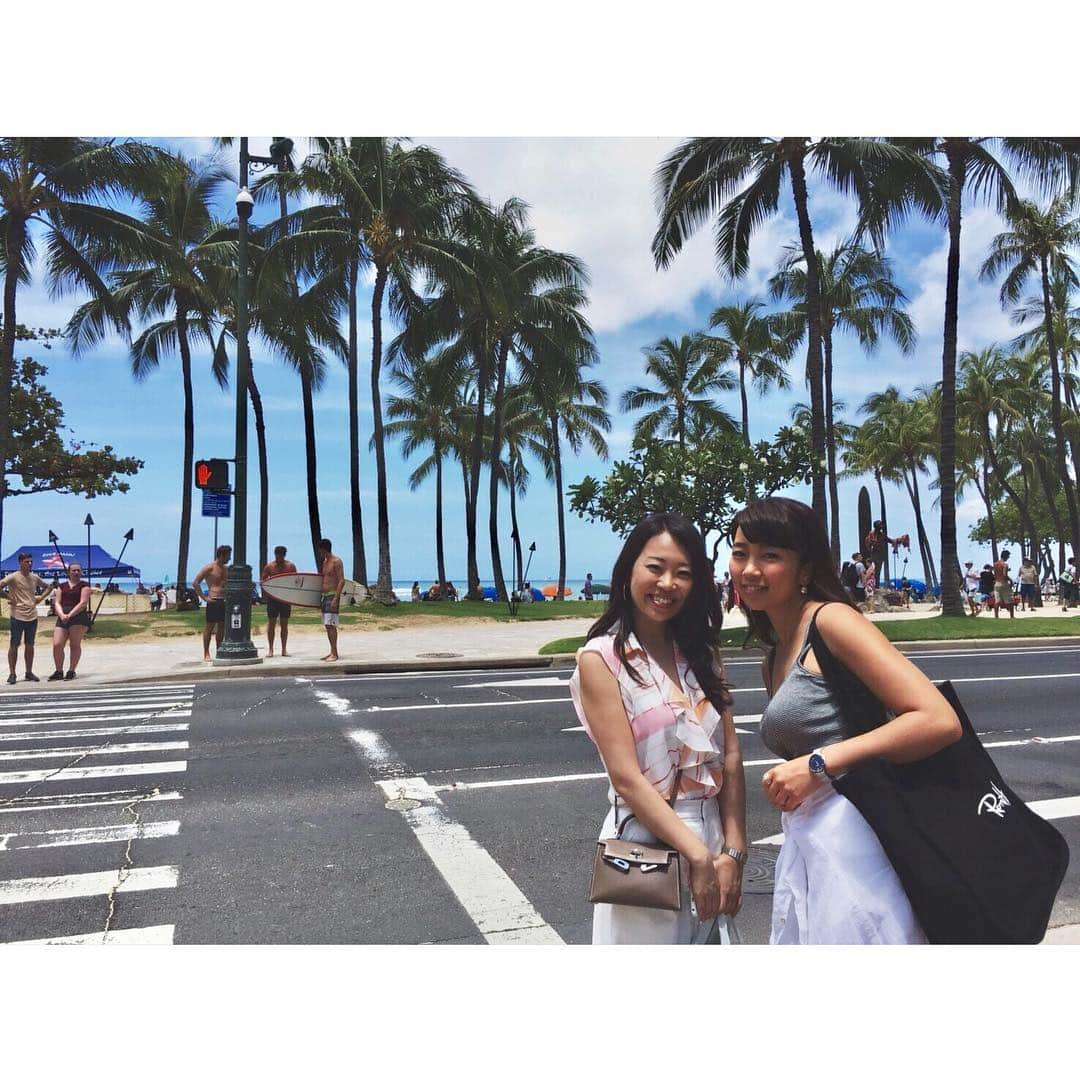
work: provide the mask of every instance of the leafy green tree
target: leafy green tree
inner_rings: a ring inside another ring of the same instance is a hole
[[[682,335],[678,342],[666,336],[642,350],[646,357],[645,371],[656,381],[657,389],[638,385],[625,391],[619,402],[624,411],[652,409],[634,423],[634,440],[642,443],[659,436],[672,436],[684,447],[688,425],[700,421],[729,428],[735,427],[732,418],[707,395],[714,391],[735,389],[735,381],[731,374],[722,370],[718,347],[700,334]]]
[[[0,267],[3,278],[2,331],[0,335],[0,460],[8,461],[13,418],[11,395],[14,379],[18,289],[31,282],[39,243],[44,241],[43,261],[46,284],[55,296],[81,288],[101,297],[108,292],[100,274],[115,263],[117,248],[121,243],[129,250],[143,243],[142,227],[138,219],[109,205],[135,187],[144,175],[161,165],[162,152],[138,142],[64,137],[5,137],[0,139]],[[6,476],[0,474],[0,539],[2,535]]]
[[[128,247],[125,264],[109,271],[105,280],[100,279],[94,296],[75,311],[65,330],[75,357],[99,343],[111,327],[129,338],[133,321],[144,327],[130,346],[131,372],[137,381],[147,378],[174,349],[180,358],[184,405],[183,461],[181,480],[181,515],[177,568],[178,596],[186,585],[192,509],[194,435],[194,393],[192,377],[192,344],[206,345],[214,377],[223,389],[228,383],[224,355],[213,347],[222,301],[235,274],[236,234],[213,217],[213,205],[222,186],[233,183],[230,174],[214,161],[201,164],[173,156],[142,175],[137,196],[142,223],[138,245]]]
[[[100,447],[65,436],[63,404],[44,386],[45,367],[29,357],[17,359],[11,397],[13,425],[4,470],[8,497],[47,492],[84,495],[89,498],[129,491],[129,484],[119,477],[135,475],[145,463],[133,457],[118,457],[110,444]]]
[[[1078,284],[1069,250],[1080,241],[1080,218],[1073,216],[1073,200],[1059,195],[1043,210],[1031,201],[1023,200],[1008,208],[1007,217],[1010,229],[997,235],[992,242],[990,252],[981,269],[981,277],[991,279],[1006,273],[1000,292],[1001,306],[1006,307],[1019,301],[1024,285],[1033,274],[1038,274],[1041,285],[1044,323],[1043,330],[1051,377],[1050,410],[1058,482],[1064,491],[1068,513],[1070,538],[1074,553],[1080,553],[1080,514],[1075,487],[1066,461],[1066,441],[1062,413],[1062,379],[1051,289],[1051,273],[1073,286]]]

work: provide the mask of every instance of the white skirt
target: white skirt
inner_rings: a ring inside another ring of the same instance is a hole
[[[594,903],[592,944],[739,944],[738,932],[732,919],[726,915],[702,923],[690,909],[690,895],[684,861],[682,908],[677,912],[630,906]],[[716,855],[725,846],[717,799],[703,799],[678,799],[674,805],[675,812]],[[623,829],[623,839],[656,845],[659,841],[635,818]],[[600,833],[601,838],[613,838],[617,832],[616,813],[613,807],[607,815]],[[622,822],[633,811],[621,801],[618,808],[618,821]]]
[[[795,810],[781,815],[784,840],[776,867],[770,944],[926,944],[926,939],[900,881],[871,827],[853,804],[828,785],[814,794]]]

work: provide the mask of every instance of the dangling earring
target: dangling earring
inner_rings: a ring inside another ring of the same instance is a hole
[[[808,590],[808,586],[804,584],[800,588],[800,592],[803,596],[807,595]]]

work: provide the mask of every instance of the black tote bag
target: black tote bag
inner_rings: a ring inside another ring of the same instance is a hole
[[[1059,832],[1033,811],[1010,788],[981,743],[950,681],[937,686],[959,717],[963,734],[957,742],[920,761],[898,765],[880,759],[862,764],[836,780],[834,787],[854,804],[873,829],[898,876],[929,941],[934,944],[1037,944],[1045,934],[1053,904],[1069,863],[1068,845]],[[871,691],[830,653],[816,625],[816,614],[810,633],[814,654],[853,734],[873,729],[888,720],[886,711]]]

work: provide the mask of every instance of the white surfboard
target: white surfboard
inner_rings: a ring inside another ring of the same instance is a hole
[[[263,594],[281,602],[303,607],[319,608],[322,592],[322,575],[315,572],[287,573],[271,576],[260,583]],[[359,603],[367,598],[368,590],[365,585],[346,579],[341,596],[341,606],[345,607],[351,602]]]

